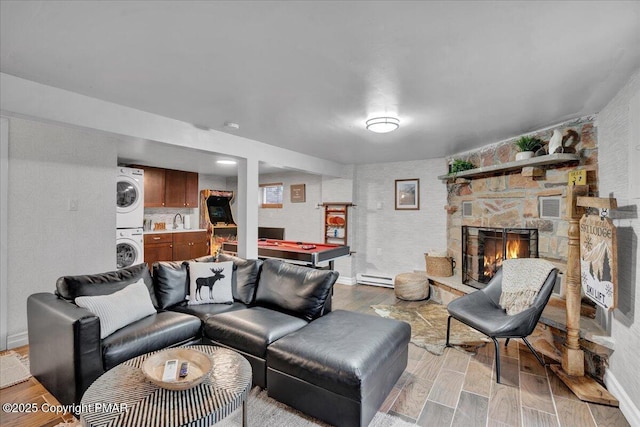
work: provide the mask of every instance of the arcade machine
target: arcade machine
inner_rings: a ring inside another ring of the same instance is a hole
[[[200,228],[206,229],[210,240],[211,255],[216,255],[221,249],[222,243],[226,241],[237,241],[237,226],[234,221],[231,210],[230,205],[234,197],[234,191],[226,191],[205,189],[200,191]]]

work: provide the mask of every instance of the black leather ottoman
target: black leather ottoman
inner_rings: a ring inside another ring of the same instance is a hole
[[[367,426],[406,367],[411,329],[407,323],[349,311],[336,310],[312,322],[303,328],[280,339],[269,346],[267,352],[267,387],[268,395],[309,415],[338,426]]]

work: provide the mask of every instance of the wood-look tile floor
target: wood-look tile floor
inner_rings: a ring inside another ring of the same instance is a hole
[[[493,344],[482,347],[475,356],[449,347],[442,356],[436,356],[410,343],[408,366],[380,410],[421,426],[499,427],[510,426],[535,427],[558,426],[565,427],[608,426],[630,426],[619,409],[580,401],[548,367],[541,366],[527,347],[511,340],[508,346],[501,345],[501,385],[495,382],[495,365]],[[396,299],[392,289],[360,285],[352,286],[336,285],[333,303],[334,309],[343,309],[375,314],[369,306],[379,304],[415,306],[426,302],[408,302]]]
[[[56,398],[52,395],[32,376],[29,380],[0,390],[0,402],[4,406],[0,410],[0,426],[5,427],[52,427],[64,422],[76,420],[71,414],[57,414],[40,408],[55,408],[59,403]],[[38,410],[35,412],[5,412],[4,407],[6,403],[13,404],[27,404],[31,408],[32,403]],[[22,355],[28,355],[28,346],[13,349],[11,350]]]
[[[453,349],[446,349],[444,355],[436,356],[410,343],[409,361],[407,368],[381,407],[381,411],[398,416],[409,422],[422,426],[463,426],[496,427],[511,426],[534,427],[542,426],[579,427],[589,426],[608,427],[630,426],[618,408],[581,402],[555,375],[550,369],[540,366],[526,347],[520,347],[517,342],[511,341],[508,347],[501,346],[502,384],[496,384],[495,377],[493,346],[486,345],[475,356]],[[392,289],[359,285],[353,286],[335,285],[334,308],[374,314],[369,306],[377,304],[419,305],[425,302],[407,302],[396,299]],[[55,406],[59,402],[34,378],[29,381],[0,390],[0,403],[48,403]],[[40,412],[35,414],[10,414],[0,411],[0,425],[22,427],[54,426],[61,422],[73,420],[70,415],[60,416]],[[23,354],[28,354],[28,346],[13,350]]]

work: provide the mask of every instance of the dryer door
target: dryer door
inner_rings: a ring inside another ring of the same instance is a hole
[[[117,242],[117,269],[127,268],[135,264],[139,257],[139,251],[135,244],[131,240],[125,239],[119,239]]]
[[[127,213],[136,209],[144,201],[140,199],[142,194],[140,190],[139,183],[134,179],[128,176],[120,175],[117,181],[117,213]]]

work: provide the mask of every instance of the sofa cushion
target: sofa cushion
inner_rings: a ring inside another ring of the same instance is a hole
[[[225,254],[220,254],[217,259],[221,262],[228,261],[232,261],[234,265],[234,270],[232,278],[232,291],[234,300],[250,305],[254,302],[256,289],[258,281],[261,266],[263,262],[262,260],[249,259],[245,259]]]
[[[186,343],[198,338],[202,322],[197,317],[185,314],[173,312],[161,312],[156,314],[146,317],[119,330],[104,339],[102,343],[103,353],[104,369],[109,370],[122,362],[145,353]]]
[[[65,276],[59,278],[56,283],[56,293],[61,297],[67,300],[74,301],[77,296],[88,296],[105,295],[113,293],[122,289],[142,278],[147,288],[154,307],[158,307],[158,303],[153,288],[153,282],[146,262],[129,267],[114,271],[97,274],[87,275]]]
[[[278,260],[268,259],[263,263],[255,300],[256,305],[272,308],[297,316],[309,321],[321,316],[324,303],[330,296],[332,288],[338,277],[338,273],[331,270],[320,270],[287,263]]]
[[[75,301],[78,306],[88,310],[97,316],[100,320],[100,338],[102,339],[111,334],[115,331],[133,322],[156,313],[146,287],[142,279],[126,287],[121,290],[108,295],[88,296],[77,297]]]
[[[174,305],[184,302],[188,291],[188,272],[186,264],[181,261],[164,261],[162,262],[157,262],[153,264],[153,283],[158,303],[158,308],[165,309]]]
[[[266,357],[267,346],[282,337],[307,325],[307,321],[290,315],[260,307],[254,307],[246,309],[233,311],[211,316],[204,322],[203,335],[213,341],[263,359]]]
[[[411,333],[410,325],[404,322],[365,314],[341,310],[336,310],[311,323],[306,327],[284,337],[269,347],[267,358],[268,367],[319,387],[358,401],[381,385],[379,381],[385,381],[387,372],[393,369],[400,375],[406,366],[407,361],[406,356]],[[397,377],[385,387],[391,388]]]
[[[233,303],[233,297],[231,288],[231,284],[234,266],[232,262],[207,263],[203,262],[188,262],[189,276],[189,297],[188,304],[192,305],[212,303]]]
[[[173,306],[169,309],[173,311],[193,315],[204,321],[213,315],[247,308],[246,305],[235,301],[233,304],[211,304],[189,305],[185,302]]]

